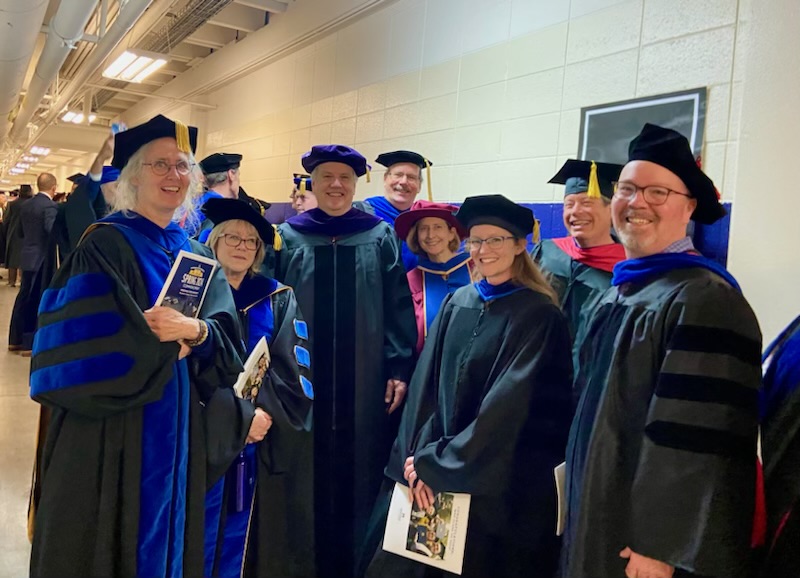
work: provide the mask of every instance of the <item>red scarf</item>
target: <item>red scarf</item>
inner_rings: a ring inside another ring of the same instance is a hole
[[[573,259],[588,266],[608,272],[613,272],[614,265],[626,259],[624,249],[622,245],[618,243],[614,243],[588,248],[582,248],[577,245],[572,237],[558,238],[552,240],[554,244]]]

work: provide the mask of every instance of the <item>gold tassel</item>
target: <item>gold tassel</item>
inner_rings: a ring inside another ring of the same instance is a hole
[[[279,233],[278,229],[276,225],[272,225],[274,230],[274,237],[273,246],[275,251],[280,251],[282,247],[282,238]]]
[[[539,244],[541,240],[540,221],[534,217],[534,225],[532,235],[532,240],[534,244]]]
[[[306,179],[301,177],[300,180],[300,191],[301,193],[305,193],[307,190],[306,183]]]
[[[176,136],[177,146],[180,151],[191,155],[191,146],[188,126],[179,121],[175,121],[176,129]]]
[[[369,183],[371,182],[370,167],[367,163],[366,168],[366,182]]]
[[[588,198],[592,198],[601,199],[601,191],[598,179],[597,172],[597,167],[596,162],[592,161],[591,165],[587,195]]]
[[[433,201],[432,192],[431,175],[430,166],[430,162],[425,157],[425,164],[427,184],[427,188],[428,200],[432,202]]]

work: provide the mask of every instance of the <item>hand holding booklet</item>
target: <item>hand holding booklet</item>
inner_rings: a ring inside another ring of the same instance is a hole
[[[208,289],[210,280],[217,266],[217,262],[213,259],[184,251],[180,251],[172,267],[165,283],[156,301],[155,306],[164,306],[176,310],[187,317],[197,317]]]
[[[459,575],[462,573],[471,495],[465,494],[443,492],[435,495],[434,505],[425,510],[420,510],[412,500],[408,488],[396,482],[391,501],[388,518],[384,536],[383,549],[394,554]]]
[[[241,372],[234,386],[234,390],[237,396],[243,399],[248,400],[254,403],[263,384],[271,361],[270,352],[265,337],[260,338],[244,365],[244,371]]]

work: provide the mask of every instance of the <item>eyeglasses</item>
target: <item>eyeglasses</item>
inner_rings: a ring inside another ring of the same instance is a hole
[[[219,236],[224,238],[225,243],[228,247],[237,248],[244,242],[245,249],[253,251],[258,249],[262,243],[258,238],[243,238],[234,234],[224,234]]]
[[[515,236],[498,236],[485,239],[473,238],[469,238],[466,242],[472,251],[479,251],[482,245],[485,243],[489,249],[497,249],[501,248],[506,240],[515,239]]]
[[[393,180],[401,181],[404,177],[409,183],[416,183],[420,182],[420,176],[401,172],[390,172],[389,175]]]
[[[176,169],[177,173],[184,176],[189,174],[195,165],[185,161],[179,161],[174,164],[170,164],[163,160],[158,160],[152,163],[141,163],[146,166],[150,166],[153,173],[158,176],[165,176],[173,166]]]
[[[623,181],[615,183],[614,188],[614,193],[617,197],[629,200],[633,200],[638,192],[642,191],[645,202],[651,205],[657,206],[666,203],[670,194],[674,194],[691,198],[690,194],[684,193],[659,186],[651,186],[641,187],[631,182]]]

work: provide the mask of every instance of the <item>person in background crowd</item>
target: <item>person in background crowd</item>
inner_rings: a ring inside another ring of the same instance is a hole
[[[312,190],[311,178],[310,175],[294,173],[293,180],[293,188],[290,197],[292,207],[298,215],[303,212],[317,207],[318,205],[316,198]]]
[[[612,203],[612,220],[628,258],[614,268],[612,287],[593,305],[579,349],[575,388],[581,393],[567,454],[568,519],[562,573],[565,578],[590,578],[704,576],[734,578],[750,576],[756,493],[757,396],[760,383],[761,335],[756,318],[733,277],[721,266],[699,255],[686,233],[689,220],[709,225],[726,215],[713,183],[696,164],[687,138],[673,130],[647,124],[629,146],[629,161],[621,172]]]
[[[240,183],[240,165],[243,155],[228,153],[215,153],[200,160],[200,167],[204,176],[207,189],[198,200],[196,208],[198,212],[195,216],[196,224],[186,224],[190,236],[199,236],[205,231],[209,231],[214,226],[210,223],[205,223],[206,218],[201,209],[210,198],[222,198],[237,199]],[[199,240],[204,243],[207,238],[207,233]]]
[[[5,216],[9,200],[8,194],[4,192],[0,192],[0,266],[5,266],[6,252],[5,227]],[[4,277],[0,276],[0,280]]]
[[[760,399],[761,438],[766,504],[766,556],[759,575],[763,578],[793,578],[800,575],[800,488],[798,481],[800,477],[800,315],[784,330],[766,350],[763,357],[763,388]]]
[[[22,206],[20,214],[22,237],[22,248],[20,254],[21,282],[12,313],[9,331],[9,350],[18,352],[24,356],[29,356],[33,345],[33,338],[36,327],[38,309],[42,294],[52,279],[56,263],[55,248],[51,234],[57,211],[56,205],[52,199],[57,187],[57,179],[50,173],[41,173],[37,179],[38,193]]]
[[[301,352],[308,352],[309,334],[291,288],[259,274],[266,246],[274,244],[274,229],[262,216],[245,202],[231,199],[210,199],[202,208],[208,220],[214,224],[207,243],[220,263],[231,288],[242,326],[249,355],[261,339],[266,338],[270,358],[268,371],[252,402],[269,423],[268,434],[260,443],[249,443],[226,475],[207,495],[205,576],[235,577],[244,576],[313,576],[313,565],[308,554],[313,545],[313,504],[303,499],[313,491],[313,453],[311,433],[311,411],[313,395],[310,367],[300,363]]]
[[[381,483],[381,470],[396,432],[392,414],[401,408],[413,368],[413,350],[416,337],[413,307],[395,233],[385,221],[352,207],[357,179],[368,171],[365,157],[343,145],[320,145],[303,155],[302,167],[310,173],[319,207],[291,218],[277,228],[284,244],[278,254],[278,280],[293,287],[311,333],[316,395],[314,403],[314,496],[316,572],[320,578],[353,576],[356,553],[364,537],[370,508]]]
[[[232,417],[244,404],[237,404],[232,386],[242,369],[239,323],[229,286],[223,275],[213,275],[197,318],[188,317],[169,307],[154,306],[179,251],[211,255],[211,250],[190,240],[176,222],[181,210],[191,211],[201,187],[193,156],[198,130],[159,116],[115,136],[113,166],[121,170],[113,212],[93,227],[59,270],[49,290],[43,295],[31,369],[31,397],[52,411],[41,456],[38,497],[32,502],[35,515],[30,575],[34,577],[203,576],[204,504],[207,483],[215,483],[245,446],[245,438],[263,439],[267,424],[254,419],[254,410]]]
[[[557,508],[552,469],[563,460],[572,412],[570,339],[566,320],[557,305],[556,296],[526,251],[526,237],[535,226],[532,212],[499,195],[468,197],[455,216],[469,233],[467,241],[480,281],[448,295],[431,329],[410,385],[409,399],[386,472],[391,480],[409,485],[419,508],[428,509],[439,492],[461,492],[471,494],[463,571],[463,577],[552,577],[559,559],[559,539],[554,533]],[[367,572],[369,578],[411,576],[425,567],[378,549]],[[429,569],[425,576],[444,576]]]
[[[380,196],[368,197],[364,202],[366,208],[394,227],[397,217],[410,209],[419,193],[424,179],[422,172],[424,168],[427,172],[428,182],[428,200],[432,201],[430,177],[430,168],[432,162],[416,152],[400,150],[380,154],[374,161],[386,167],[384,175],[384,194]],[[403,242],[403,262],[407,271],[413,270],[417,263],[417,257]]]
[[[63,263],[69,254],[74,250],[84,233],[92,223],[106,216],[110,206],[114,201],[117,180],[120,173],[119,169],[104,164],[112,159],[114,152],[114,134],[109,134],[94,159],[87,175],[82,175],[66,202],[58,208],[54,231],[59,251],[59,262]]]
[[[5,215],[4,225],[6,240],[6,257],[5,262],[8,269],[9,275],[8,285],[15,288],[17,279],[20,275],[22,240],[21,211],[23,207],[33,195],[32,188],[28,185],[21,185],[15,200],[14,201],[12,192],[12,201],[9,206]]]
[[[70,193],[74,192],[80,183],[86,176],[85,174],[78,172],[66,178],[71,184]]]
[[[568,233],[567,237],[543,240],[533,248],[532,256],[546,276],[558,295],[562,310],[568,319],[573,341],[580,332],[583,317],[592,302],[610,287],[613,267],[625,258],[624,248],[611,237],[611,199],[613,195],[613,183],[617,181],[622,165],[569,159],[549,182],[565,185],[563,211],[563,221]]]
[[[467,235],[466,231],[455,217],[457,207],[450,205],[421,200],[415,202],[411,209],[398,217],[395,223],[395,229],[399,237],[404,240],[409,248],[418,258],[418,265],[406,274],[412,296],[417,323],[418,338],[416,352],[420,354],[429,329],[439,311],[444,298],[460,287],[471,284],[471,259],[468,253],[460,251],[461,241]]]

